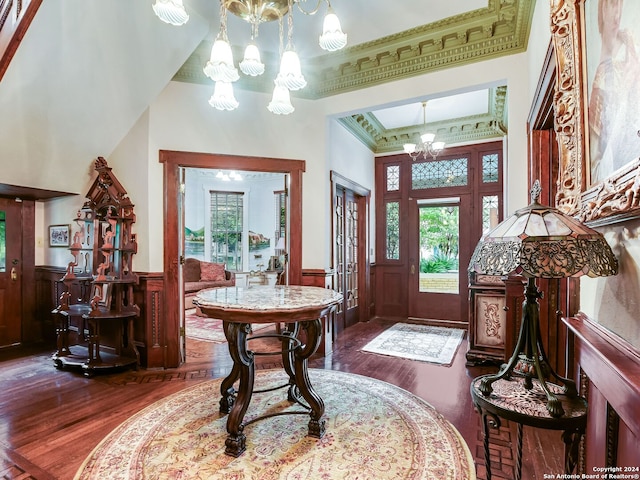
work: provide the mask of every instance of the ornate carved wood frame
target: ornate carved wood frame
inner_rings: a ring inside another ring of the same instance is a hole
[[[621,221],[640,216],[640,159],[634,160],[602,181],[594,185],[589,184],[589,168],[587,142],[588,129],[586,128],[587,102],[584,51],[584,36],[583,7],[585,2],[598,0],[551,0],[551,32],[556,55],[557,72],[554,103],[555,115],[555,127],[558,143],[560,163],[556,204],[563,212],[577,217],[582,221],[592,225],[602,225]]]

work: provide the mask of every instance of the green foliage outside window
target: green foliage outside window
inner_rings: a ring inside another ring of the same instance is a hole
[[[427,252],[426,256],[420,260],[420,272],[425,273],[440,273],[458,270],[459,230],[459,207],[435,206],[433,207],[423,207],[419,208],[420,216],[420,246],[421,252]]]

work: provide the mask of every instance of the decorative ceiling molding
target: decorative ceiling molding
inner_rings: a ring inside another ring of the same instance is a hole
[[[443,141],[448,145],[452,145],[496,139],[502,138],[507,132],[506,104],[507,94],[507,86],[501,86],[496,88],[491,88],[489,95],[488,113],[458,118],[445,121],[427,123],[426,130],[436,134],[437,140]],[[421,133],[426,133],[424,124],[392,129],[385,129],[372,112],[357,114],[339,119],[340,123],[374,153],[379,154],[402,151],[404,143],[416,143]]]
[[[348,48],[341,51],[322,55],[308,61],[305,73],[308,85],[303,91],[295,92],[297,96],[315,99],[347,92],[426,73],[526,51],[535,2],[528,0],[489,0],[487,7],[468,12]],[[202,42],[176,74],[172,80],[202,84],[212,84],[202,71],[211,51],[212,38]],[[276,72],[268,71],[258,80],[242,76],[237,85],[241,88],[269,93],[273,87],[271,79]],[[278,65],[277,59],[265,53],[263,62],[267,65]],[[241,56],[242,52],[234,50],[234,55]]]

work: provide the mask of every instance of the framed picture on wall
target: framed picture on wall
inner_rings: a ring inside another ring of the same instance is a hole
[[[591,225],[604,225],[640,216],[640,90],[637,86],[637,80],[640,76],[640,2],[632,0],[579,0],[572,2],[552,0],[552,30],[557,69],[556,93],[554,103],[560,169],[556,202],[560,209]]]
[[[70,225],[49,225],[49,247],[69,247],[70,243]]]

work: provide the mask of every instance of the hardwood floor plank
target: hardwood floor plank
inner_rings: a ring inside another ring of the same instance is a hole
[[[178,369],[128,371],[85,378],[79,372],[56,370],[50,358],[50,352],[32,352],[26,356],[0,354],[0,378],[4,392],[0,401],[0,460],[0,469],[7,472],[4,478],[71,479],[95,446],[116,427],[133,415],[154,402],[197,383],[226,376],[230,370],[231,362],[226,345],[187,340],[187,362]],[[473,407],[469,391],[471,378],[495,370],[495,366],[466,368],[465,364],[466,340],[459,347],[452,365],[448,367],[360,351],[362,347],[395,322],[376,318],[370,322],[357,324],[343,331],[334,344],[334,351],[324,357],[316,356],[310,360],[310,368],[333,369],[379,379],[396,385],[417,395],[432,405],[459,430],[475,458],[479,480],[486,479],[479,418]],[[562,473],[562,444],[558,432],[525,428],[523,480],[540,479],[544,473]],[[515,427],[508,424],[492,435],[493,479],[512,479],[514,460],[510,442],[515,438]],[[280,368],[280,358],[276,357],[256,357],[257,368]],[[274,349],[258,340],[251,347]]]

